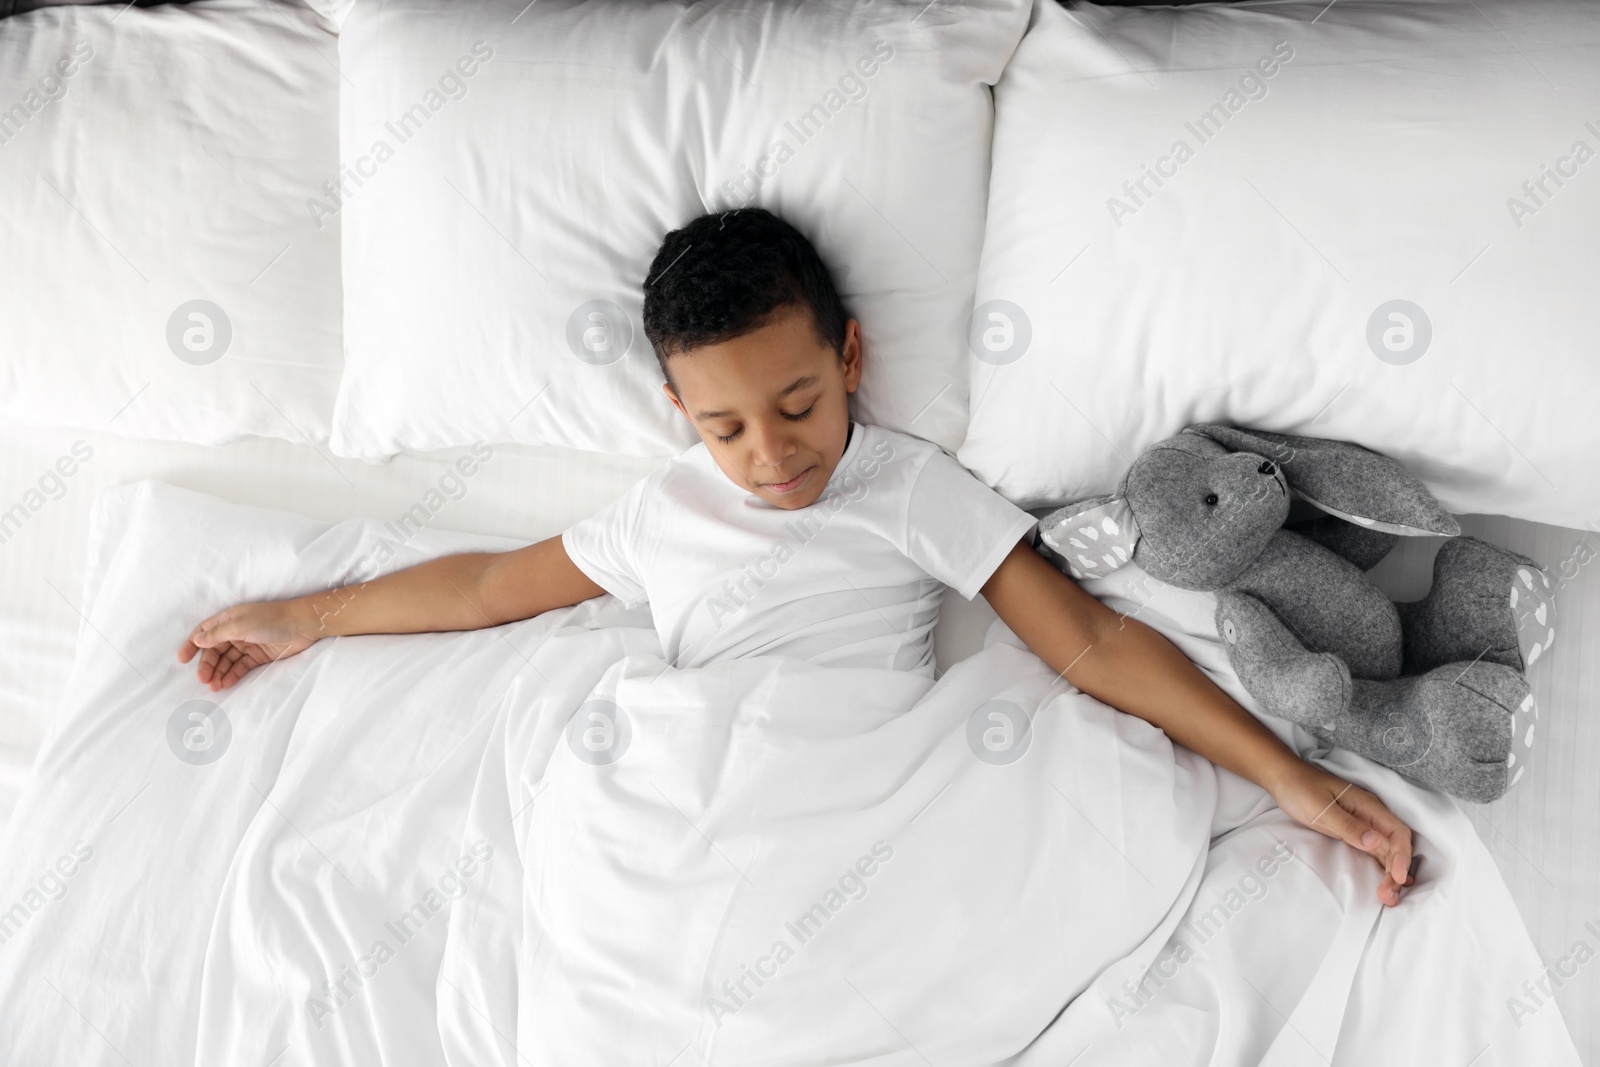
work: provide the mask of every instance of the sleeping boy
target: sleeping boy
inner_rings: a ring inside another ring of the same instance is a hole
[[[761,653],[791,655],[822,664],[933,672],[932,632],[946,585],[969,600],[979,593],[1024,644],[1077,689],[1160,728],[1174,741],[1263,787],[1291,818],[1369,854],[1385,869],[1379,900],[1393,907],[1410,878],[1411,832],[1373,795],[1300,759],[1159,634],[1103,606],[1031,547],[1037,520],[986,486],[935,444],[849,418],[848,397],[860,384],[863,360],[859,323],[848,316],[823,262],[803,234],[767,210],[746,208],[703,216],[666,235],[644,284],[644,326],[666,380],[662,389],[702,439],[596,514],[556,536],[515,551],[448,555],[350,588],[285,600],[236,605],[201,622],[177,654],[212,691],[232,687],[250,671],[336,635],[466,630],[502,625],[611,592],[630,606],[648,603],[667,661],[683,669]]]

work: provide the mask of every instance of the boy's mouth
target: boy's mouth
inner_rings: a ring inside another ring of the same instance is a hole
[[[775,483],[765,483],[764,487],[778,494],[787,494],[800,488],[808,479],[814,467],[809,467],[790,481]]]

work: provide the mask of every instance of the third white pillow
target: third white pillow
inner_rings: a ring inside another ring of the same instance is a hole
[[[1015,502],[1030,508],[1110,491],[1142,447],[1202,420],[1356,442],[1406,463],[1451,511],[1504,514],[1575,527],[1600,522],[1595,291],[1600,249],[1600,6],[1571,0],[1382,0],[1123,9],[1038,1],[1030,29],[997,88],[994,169],[977,301],[972,426],[958,458]]]

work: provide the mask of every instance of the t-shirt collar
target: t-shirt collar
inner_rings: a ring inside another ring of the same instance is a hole
[[[829,488],[847,469],[849,464],[860,451],[865,432],[860,433],[854,432],[862,427],[852,419],[848,436],[847,445],[832,473],[828,484]]]

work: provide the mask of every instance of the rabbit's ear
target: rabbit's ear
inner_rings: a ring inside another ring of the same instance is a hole
[[[1360,526],[1404,536],[1438,535],[1455,536],[1461,532],[1458,524],[1421,481],[1393,459],[1349,442],[1294,436],[1201,423],[1183,431],[1210,438],[1232,451],[1258,454],[1278,464],[1293,492],[1324,512]]]
[[[1131,507],[1123,496],[1098,496],[1057,509],[1041,519],[1039,525],[1039,540],[1071,577],[1078,580],[1104,575],[1131,561],[1140,534]]]

